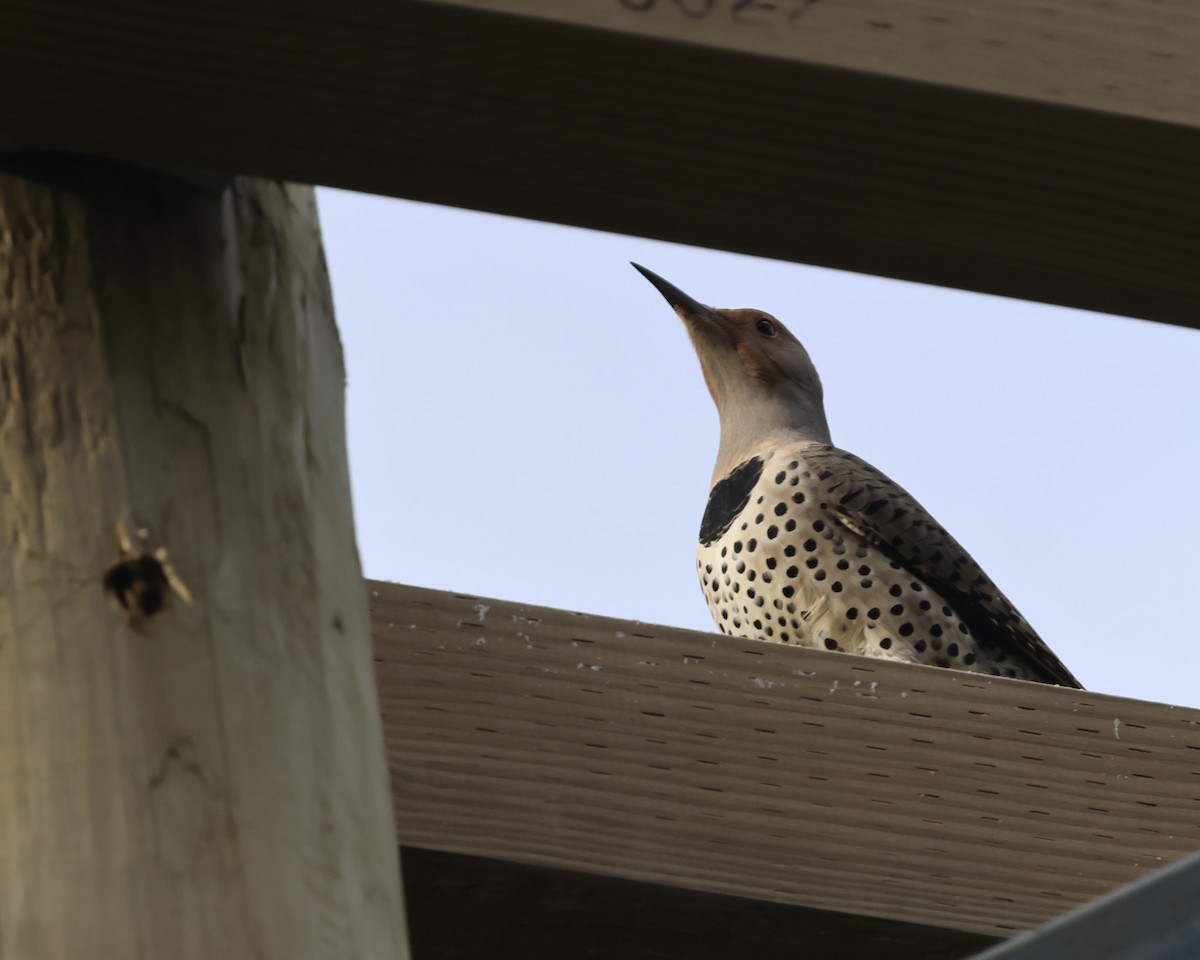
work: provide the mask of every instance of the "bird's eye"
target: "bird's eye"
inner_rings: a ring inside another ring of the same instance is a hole
[[[769,319],[765,317],[760,317],[756,323],[756,327],[759,332],[765,336],[772,337],[776,335],[776,328],[774,323]]]

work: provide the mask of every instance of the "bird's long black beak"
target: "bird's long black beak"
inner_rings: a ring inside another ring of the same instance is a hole
[[[681,309],[690,314],[711,315],[711,309],[705,305],[700,303],[658,275],[636,263],[630,262],[632,266],[651,282],[673,308]]]

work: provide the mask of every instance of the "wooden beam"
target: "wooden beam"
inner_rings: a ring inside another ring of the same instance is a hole
[[[890,663],[406,587],[370,582],[377,668],[401,841],[407,845],[996,936],[1031,927],[1194,850],[1200,842],[1200,711],[952,671]]]
[[[1194,103],[1196,22],[1184,0],[1138,6],[1134,13],[1059,0],[1016,11],[981,2],[760,4],[717,0],[496,0],[488,5],[346,0],[332,20],[326,6],[306,0],[281,8],[212,0],[186,8],[148,8],[137,0],[98,4],[7,0],[0,40],[0,119],[7,139],[27,146],[96,153],[142,163],[256,173],[636,234],[1188,325],[1200,323],[1200,183],[1193,173],[1200,142]],[[795,21],[757,26],[737,19],[783,18],[797,10]]]
[[[344,436],[344,372],[311,188],[242,180],[220,198],[157,176],[76,158],[76,163],[0,179],[0,664],[0,957],[42,960],[165,958],[287,960],[408,957],[382,740],[371,667],[370,632],[354,540]]]
[[[408,847],[403,850],[406,898],[414,956],[424,960],[556,960],[586,956],[595,960],[728,960],[732,957],[777,960],[871,960],[962,960],[995,943],[997,938],[928,926],[719,895],[598,875]]]
[[[464,8],[494,11],[735,51],[1028,100],[1200,126],[1200,103],[1194,93],[1200,86],[1200,17],[1190,0],[1162,0],[1152,4],[1103,5],[1072,0],[1048,0],[1034,4],[998,4],[989,0],[859,0],[850,3],[821,0],[458,0],[434,0]]]

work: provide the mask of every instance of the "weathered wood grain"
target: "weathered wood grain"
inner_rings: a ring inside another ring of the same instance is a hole
[[[407,956],[392,823],[371,665],[369,626],[354,541],[344,437],[344,373],[311,189],[242,179],[221,198],[158,177],[78,160],[22,177],[0,174],[0,822],[0,956],[7,960],[321,960]],[[117,525],[122,523],[145,584],[158,586],[167,606],[131,617],[102,586],[120,560]],[[192,600],[189,605],[152,574],[160,547]]]
[[[470,4],[346,0],[334,11],[312,0],[285,5],[208,0],[193,6],[5,0],[0,35],[0,129],[7,144],[103,154],[140,163],[249,173],[338,186],[1195,326],[1200,322],[1200,182],[1193,173],[1200,146],[1195,90],[1197,17],[1185,0],[1121,6],[1057,0],[1034,6],[967,0],[819,2],[785,25],[792,1],[774,5],[726,0],[496,0]]]
[[[401,839],[405,844],[996,935],[1027,928],[1200,847],[1200,711],[949,671],[888,663],[400,586],[370,582],[377,668]]]

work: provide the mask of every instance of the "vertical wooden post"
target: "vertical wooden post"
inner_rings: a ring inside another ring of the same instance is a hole
[[[404,920],[362,580],[353,532],[344,437],[344,371],[311,189],[241,179],[220,197],[158,178],[81,164],[82,176],[52,184],[0,173],[0,956],[7,958],[132,958],[289,960],[406,957]],[[164,610],[130,614],[101,584],[118,559],[117,523],[128,531],[133,553],[151,556],[109,578],[113,592],[153,608],[156,592],[171,595]],[[159,547],[193,603],[156,579]]]

